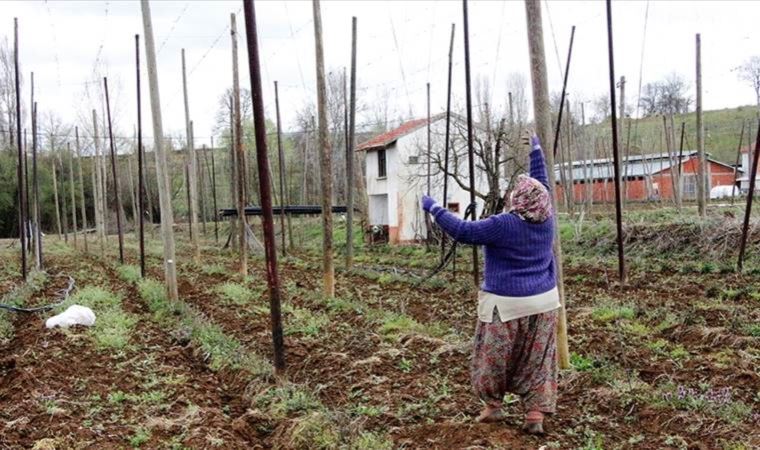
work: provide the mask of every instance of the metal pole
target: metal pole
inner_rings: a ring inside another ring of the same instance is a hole
[[[284,374],[285,366],[285,361],[283,335],[280,306],[280,286],[275,245],[274,221],[272,209],[271,188],[268,159],[264,109],[263,103],[255,11],[252,0],[246,0],[244,4],[245,21],[252,95],[256,145],[256,150],[263,217],[264,242],[267,271],[267,278],[270,295],[271,322],[274,351],[274,365],[276,373],[280,375]]]
[[[117,226],[119,246],[119,258],[120,264],[124,264],[124,241],[122,225],[122,208],[120,200],[120,187],[117,168],[117,157],[113,138],[111,114],[110,110],[109,93],[107,81],[107,77],[103,77],[104,85],[109,132],[110,150],[111,155],[112,175],[114,179],[114,192],[116,207]]]
[[[280,204],[280,217],[282,249],[282,254],[284,258],[287,254],[285,220],[285,200],[284,165],[284,154],[282,146],[280,112],[279,105],[278,82],[274,80],[275,96],[276,116],[278,156],[279,170]]]
[[[28,270],[27,263],[26,226],[27,219],[26,202],[26,193],[24,188],[25,184],[23,168],[23,154],[21,134],[21,116],[20,93],[19,58],[18,39],[18,19],[14,17],[14,57],[15,79],[16,109],[16,134],[18,150],[18,158],[17,175],[19,196],[18,194],[20,212],[19,219],[19,229],[21,248],[21,270],[23,279],[26,280]]]
[[[455,31],[455,23],[451,24],[451,33],[448,60],[447,99],[446,114],[444,163],[443,176],[443,196],[442,200],[444,207],[448,208],[448,170],[450,146],[450,127],[451,105],[452,73],[453,50]],[[441,240],[441,259],[445,258],[445,251],[446,237],[444,233]]]
[[[613,41],[612,19],[611,0],[606,0],[608,41],[609,73],[611,112],[612,142],[615,179],[614,178],[617,234],[618,260],[619,278],[621,283],[625,283],[625,266],[622,230],[622,211],[620,185],[620,165],[619,148],[616,107],[616,100],[614,66]]]
[[[145,278],[145,258],[144,235],[144,212],[145,208],[144,204],[145,198],[144,171],[144,151],[142,141],[142,124],[141,101],[141,85],[140,62],[140,51],[139,34],[135,34],[136,80],[137,116],[138,176],[138,187],[139,243],[141,277]]]
[[[571,29],[571,34],[563,81],[563,86],[560,101],[560,105],[558,113],[558,117],[555,130],[555,135],[553,143],[553,154],[556,158],[559,142],[560,133],[565,100],[566,96],[566,91],[568,79],[574,39],[575,29],[575,25],[573,25]],[[549,168],[549,170],[553,170],[553,168]],[[562,168],[559,172],[562,173]]]
[[[464,43],[465,51],[466,106],[467,110],[467,137],[468,153],[469,171],[470,205],[473,208],[472,215],[472,221],[477,221],[477,210],[475,192],[475,176],[474,159],[472,113],[471,82],[470,75],[469,29],[468,20],[468,0],[463,0]],[[479,286],[479,267],[477,246],[473,245],[473,279],[476,286]]]
[[[357,19],[354,15],[352,18],[352,36],[351,65],[350,98],[349,129],[349,134],[347,150],[346,169],[346,173],[348,189],[347,196],[347,234],[346,265],[349,270],[352,267],[354,250],[353,245],[354,240],[353,235],[353,229],[354,221],[353,217],[355,184],[354,179],[355,137],[355,131],[356,125],[355,121],[356,111],[356,65],[357,43]]]
[[[743,262],[746,246],[753,199],[756,181],[758,164],[758,159],[760,159],[760,123],[759,121],[755,145],[755,150],[752,165],[749,184],[749,190],[747,198],[747,204],[745,210],[745,215],[743,225],[742,236],[737,267],[740,273],[743,268]]]

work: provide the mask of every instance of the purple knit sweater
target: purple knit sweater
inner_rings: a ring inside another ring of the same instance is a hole
[[[513,213],[503,213],[478,221],[464,221],[437,204],[429,210],[437,224],[456,241],[467,244],[481,245],[485,247],[485,266],[482,290],[498,295],[517,297],[531,296],[547,292],[556,286],[555,270],[552,246],[554,235],[554,218],[541,223],[531,223],[523,220]],[[548,182],[542,150],[540,146],[535,144],[530,154],[530,176],[538,180],[548,187]]]

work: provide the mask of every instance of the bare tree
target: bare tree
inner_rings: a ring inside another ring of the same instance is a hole
[[[750,84],[754,91],[756,96],[756,103],[760,114],[760,56],[755,55],[746,60],[743,64],[734,69],[738,72],[739,79]]]
[[[684,78],[676,73],[671,73],[662,80],[646,84],[642,88],[642,93],[639,103],[640,108],[645,116],[658,115],[671,115],[688,113],[693,102],[692,98],[688,93],[689,85]]]

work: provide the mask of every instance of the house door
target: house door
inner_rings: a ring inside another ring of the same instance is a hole
[[[388,194],[382,194],[380,195],[369,195],[369,217],[370,225],[388,225]]]

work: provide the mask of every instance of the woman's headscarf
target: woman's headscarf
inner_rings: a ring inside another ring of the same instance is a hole
[[[510,212],[514,213],[524,220],[533,223],[541,223],[550,218],[553,213],[550,195],[547,188],[539,181],[527,175],[519,175],[516,185],[511,193],[510,198],[511,207]]]

